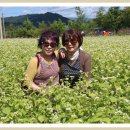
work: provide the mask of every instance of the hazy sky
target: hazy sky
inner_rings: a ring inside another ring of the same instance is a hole
[[[64,7],[66,6],[60,7],[62,6],[58,7],[60,6],[51,6],[45,7],[47,6],[39,7],[35,7],[31,6],[33,7],[0,7],[0,13],[3,13],[4,15],[4,17],[15,16],[28,14],[43,13],[49,12],[56,13],[60,14],[65,17],[76,17],[75,8],[74,6],[68,6]],[[97,11],[100,8],[98,7],[91,7],[88,6],[84,7],[80,7],[84,12],[85,13],[87,18],[91,18],[95,17],[95,15]],[[106,10],[110,7],[104,7]]]

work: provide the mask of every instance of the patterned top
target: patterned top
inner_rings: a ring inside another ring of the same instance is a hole
[[[66,75],[73,76],[79,76],[80,72],[79,74],[80,70],[80,63],[79,56],[78,59],[74,62],[76,63],[72,64],[69,62],[70,61],[65,58],[63,61],[64,69],[65,70],[61,70],[63,71],[61,72],[63,77],[68,76]]]
[[[77,80],[78,81],[80,74],[80,61],[79,56],[76,61],[75,60],[74,64],[72,64],[69,62],[70,61],[66,59],[68,58],[63,59],[62,64],[64,67],[64,69],[61,69],[61,73],[60,71],[61,74],[61,78],[64,80],[62,81],[66,80],[65,77],[69,78],[69,83],[70,81],[72,88]]]
[[[67,77],[65,76],[69,77],[69,78],[71,82],[71,86],[74,86],[72,85],[76,83],[75,82],[79,80],[80,72],[84,72],[88,74],[88,76],[87,80],[91,79],[91,56],[87,53],[81,50],[79,52],[79,56],[77,60],[76,60],[74,64],[70,64],[70,60],[65,59],[67,58],[63,59],[59,56],[59,60],[60,72],[60,79],[63,79],[59,81],[63,81],[62,80],[64,81],[65,78],[63,77]]]
[[[36,76],[34,78],[33,82],[38,85],[39,85],[39,86],[43,84],[46,85],[51,82],[51,85],[53,85],[59,82],[59,68],[58,63],[56,57],[53,58],[52,64],[50,64],[50,65],[46,63],[44,59],[38,54],[37,55],[38,59],[39,57],[40,72],[36,74]]]

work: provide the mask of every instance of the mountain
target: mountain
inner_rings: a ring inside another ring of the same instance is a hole
[[[12,17],[8,17],[4,18],[5,26],[7,26],[12,23],[13,24],[16,26],[21,25],[25,19],[26,21],[27,17],[35,26],[38,26],[39,23],[43,21],[47,24],[54,22],[54,21],[59,19],[63,22],[67,24],[69,20],[69,18],[63,17],[63,16],[56,13],[46,12],[48,13],[42,14],[31,14],[16,16]]]

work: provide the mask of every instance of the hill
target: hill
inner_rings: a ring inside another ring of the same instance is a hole
[[[16,26],[21,25],[25,19],[26,21],[27,17],[30,21],[31,20],[32,23],[36,26],[38,26],[39,23],[43,21],[47,24],[54,22],[54,21],[59,19],[63,22],[67,24],[69,20],[69,18],[63,17],[63,16],[56,13],[46,12],[48,13],[42,14],[31,14],[16,16],[12,17],[8,17],[4,18],[5,24],[5,26],[7,26],[12,23],[13,24]]]

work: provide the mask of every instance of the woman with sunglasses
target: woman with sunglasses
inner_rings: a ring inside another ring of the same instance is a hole
[[[54,52],[58,46],[59,42],[59,35],[58,37],[57,33],[51,31],[47,31],[42,33],[40,38],[38,42],[38,47],[42,50],[36,54],[30,61],[26,71],[24,84],[29,87],[30,87],[35,90],[37,89],[41,89],[41,86],[47,87],[48,85],[54,85],[58,83],[59,83],[59,68],[58,64],[57,59]],[[51,84],[50,83],[51,81]]]
[[[91,56],[87,53],[80,49],[80,45],[81,46],[83,42],[83,38],[84,34],[81,32],[77,30],[73,29],[70,29],[63,33],[62,38],[62,45],[65,46],[66,50],[66,54],[65,58],[59,57],[60,74],[60,78],[63,79],[65,79],[65,77],[69,77],[70,83],[72,88],[78,80],[81,72],[85,72],[88,76],[88,79],[92,78],[91,77]]]

